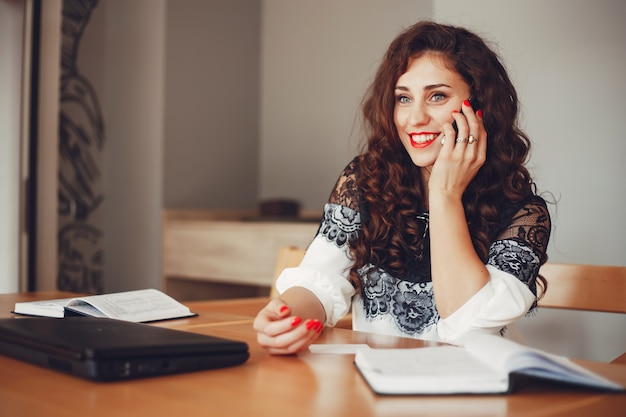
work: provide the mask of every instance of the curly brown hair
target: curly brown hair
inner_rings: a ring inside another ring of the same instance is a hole
[[[421,252],[423,244],[425,224],[415,217],[424,210],[424,192],[420,168],[414,165],[400,140],[394,123],[395,85],[399,77],[406,72],[409,59],[418,57],[425,53],[435,53],[442,57],[449,66],[461,75],[470,87],[472,96],[480,104],[488,137],[486,161],[464,192],[463,203],[473,244],[479,256],[486,262],[494,228],[500,222],[502,205],[523,201],[534,194],[536,188],[525,166],[530,150],[530,141],[517,125],[518,111],[518,95],[498,57],[479,36],[465,29],[431,22],[420,22],[401,32],[391,44],[364,99],[362,108],[367,137],[364,149],[358,159],[357,185],[362,194],[361,207],[367,218],[358,237],[351,244],[351,254],[355,262],[350,272],[350,278],[355,287],[360,288],[359,270],[368,264],[381,265],[399,277],[407,272],[407,255]]]

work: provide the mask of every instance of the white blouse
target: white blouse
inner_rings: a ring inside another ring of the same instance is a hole
[[[421,295],[426,302],[414,310],[433,316],[418,332],[408,331],[401,326],[402,320],[398,315],[404,315],[408,321],[411,317],[411,309],[393,308],[379,314],[367,315],[362,296],[357,293],[347,277],[351,262],[346,253],[347,247],[339,248],[318,234],[309,247],[300,265],[295,268],[288,268],[283,271],[276,282],[276,287],[281,294],[290,287],[297,286],[303,287],[314,293],[320,301],[326,313],[326,326],[332,326],[349,312],[352,305],[352,321],[354,330],[390,335],[418,338],[456,343],[467,333],[474,330],[480,330],[498,334],[505,327],[526,314],[535,301],[535,296],[524,283],[511,274],[499,270],[491,265],[486,265],[490,275],[490,281],[460,308],[446,319],[439,318],[434,307],[432,283],[405,283],[406,289],[397,289],[399,295],[405,293]]]
[[[536,301],[536,296],[529,286],[529,282],[534,282],[540,265],[540,259],[533,249],[532,245],[517,236],[502,237],[491,245],[487,267],[490,277],[488,283],[461,307],[445,319],[439,317],[435,304],[431,281],[412,282],[396,278],[373,266],[361,273],[363,288],[358,295],[348,278],[352,262],[349,256],[349,241],[360,229],[360,215],[354,209],[337,204],[327,203],[319,230],[298,267],[285,269],[275,282],[279,294],[294,286],[304,287],[315,294],[322,304],[326,314],[326,326],[332,326],[352,309],[353,330],[457,343],[469,332],[477,330],[503,334],[514,321],[528,313]],[[514,216],[515,220],[527,227],[543,227],[538,218],[546,215],[545,207],[535,200],[523,206]]]
[[[444,319],[439,316],[435,303],[430,272],[430,249],[428,231],[429,214],[416,212],[416,218],[425,225],[421,253],[406,255],[407,273],[401,277],[395,277],[380,265],[367,265],[358,271],[361,287],[358,294],[348,277],[354,262],[350,258],[350,243],[357,238],[362,228],[361,207],[362,196],[356,180],[359,167],[356,157],[342,172],[324,209],[324,215],[317,233],[298,268],[285,269],[277,279],[276,286],[279,294],[294,286],[304,287],[314,293],[323,306],[326,314],[326,326],[332,326],[352,309],[353,330],[458,343],[468,332],[479,330],[491,333],[510,334],[511,324],[536,306],[536,282],[540,265],[546,260],[545,252],[549,237],[551,224],[545,201],[538,196],[531,196],[525,201],[501,207],[501,221],[488,232],[492,239],[486,264],[490,277],[488,283],[452,314]]]

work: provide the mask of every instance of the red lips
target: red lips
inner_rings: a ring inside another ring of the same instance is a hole
[[[439,134],[431,133],[411,133],[409,135],[412,147],[420,149],[421,148],[425,148],[431,145],[435,141]],[[419,141],[415,140],[418,136],[421,140]]]

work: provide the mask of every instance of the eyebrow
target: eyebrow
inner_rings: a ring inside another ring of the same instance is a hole
[[[429,91],[443,87],[449,88],[453,88],[449,85],[444,83],[441,83],[437,84],[427,85],[422,89],[425,91]],[[395,85],[395,89],[405,91],[409,91],[409,88],[404,86],[399,85]]]

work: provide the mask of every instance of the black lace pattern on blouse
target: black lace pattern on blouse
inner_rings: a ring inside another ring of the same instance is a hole
[[[545,261],[547,248],[550,236],[551,224],[549,213],[545,201],[539,197],[534,196],[527,201],[520,204],[510,206],[504,213],[503,218],[503,229],[494,236],[494,240],[513,239],[529,246],[540,259],[542,263]]]
[[[320,235],[325,237],[329,242],[333,242],[337,247],[341,248],[348,244],[351,239],[356,238],[361,228],[361,219],[359,207],[359,194],[356,182],[356,158],[343,171],[336,183],[328,202],[324,207],[324,214],[318,232]]]
[[[411,335],[418,335],[437,322],[439,318],[434,301],[430,276],[429,254],[422,259],[410,261],[416,263],[412,269],[415,274],[407,279],[400,279],[391,275],[380,268],[376,268],[371,265],[361,269],[359,273],[363,284],[361,294],[366,317],[370,320],[386,315],[390,315],[399,329],[404,333]],[[359,213],[351,208],[327,202],[324,209],[324,216],[318,233],[340,248],[348,244],[351,239],[357,235],[361,227]]]
[[[356,237],[361,227],[361,220],[358,212],[348,207],[342,206],[337,204],[327,203],[324,208],[324,213],[322,221],[319,228],[318,234],[325,237],[329,242],[333,242],[337,247],[341,248],[345,246],[352,238]]]
[[[391,315],[397,328],[408,335],[417,335],[422,333],[427,329],[438,322],[439,316],[434,301],[432,286],[430,282],[413,283],[398,279],[381,270],[369,265],[359,271],[363,282],[363,287],[361,295],[366,317],[370,320],[386,315]]]
[[[531,246],[521,241],[513,239],[498,240],[491,245],[487,264],[495,267],[516,277],[521,281],[528,285],[533,294],[537,295],[536,282],[536,277],[538,273],[540,265],[540,260],[536,253],[532,250]]]

